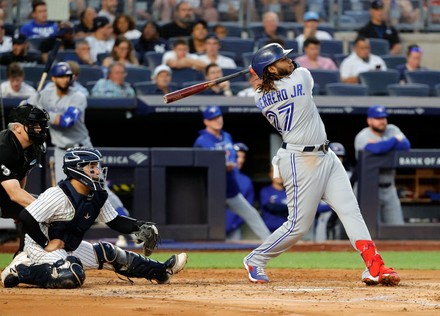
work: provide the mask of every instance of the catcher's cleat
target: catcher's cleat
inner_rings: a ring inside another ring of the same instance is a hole
[[[25,252],[22,252],[17,255],[7,267],[2,271],[1,275],[1,279],[4,285],[4,287],[13,287],[17,286],[19,282],[17,273],[16,268],[17,265],[22,264],[28,265],[30,264],[30,260],[27,256]]]
[[[380,284],[382,285],[389,286],[397,286],[400,282],[400,276],[391,268],[385,267],[387,266],[382,265],[380,268],[380,272],[378,276],[374,277],[371,275],[368,269],[365,270],[362,275],[362,282],[366,283],[366,285],[372,286]]]
[[[166,269],[166,274],[160,278],[156,278],[155,281],[159,284],[166,284],[170,283],[171,276],[178,273],[183,270],[186,264],[187,260],[187,254],[185,253],[180,253],[179,255],[175,254],[173,255],[167,260],[163,263],[165,265]]]
[[[244,266],[248,273],[248,276],[250,281],[256,283],[267,283],[270,281],[269,280],[265,272],[264,267],[254,266],[248,265],[245,259],[243,262]]]

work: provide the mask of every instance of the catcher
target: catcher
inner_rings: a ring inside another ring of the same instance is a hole
[[[56,187],[49,188],[20,213],[20,219],[27,230],[24,251],[14,258],[11,264],[0,275],[5,288],[16,287],[20,282],[44,288],[64,289],[81,287],[86,277],[84,270],[91,269],[108,269],[126,277],[132,282],[130,278],[144,278],[161,284],[170,282],[171,276],[181,271],[185,266],[187,259],[187,253],[174,255],[164,262],[159,262],[133,252],[124,250],[105,241],[92,244],[83,240],[85,232],[97,221],[105,222],[109,227],[123,234],[135,234],[137,242],[144,242],[144,255],[149,256],[156,247],[159,237],[155,224],[119,215],[111,205],[105,187],[107,168],[102,168],[100,163],[102,156],[98,150],[91,148],[77,147],[66,150],[63,160],[63,169],[67,176],[66,180],[60,181]]]

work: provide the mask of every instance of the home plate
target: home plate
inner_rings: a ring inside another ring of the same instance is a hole
[[[332,291],[335,289],[329,288],[279,288],[275,290],[289,292],[311,292],[328,291]]]

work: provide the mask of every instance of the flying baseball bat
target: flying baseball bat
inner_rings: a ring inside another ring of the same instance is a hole
[[[42,89],[45,81],[46,81],[48,74],[57,55],[59,49],[62,42],[61,39],[56,39],[56,40],[52,49],[48,55],[48,57],[47,61],[45,65],[44,71],[42,74],[37,90],[39,93]]]
[[[251,71],[251,67],[232,74],[213,80],[204,82],[187,87],[181,89],[164,95],[164,103],[168,104],[173,102],[184,98],[198,93],[207,89],[213,86],[232,79],[244,74],[246,74]]]

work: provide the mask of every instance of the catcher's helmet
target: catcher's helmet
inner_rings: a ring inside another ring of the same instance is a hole
[[[51,76],[56,77],[69,76],[73,76],[73,74],[72,70],[70,66],[67,62],[58,62],[58,63],[54,65],[51,71]]]
[[[330,143],[329,146],[334,153],[338,156],[345,156],[346,154],[345,148],[341,143],[333,142],[335,143]]]
[[[240,143],[235,143],[233,146],[234,150],[237,151],[242,151],[247,152],[249,149],[246,144],[239,142]]]
[[[48,127],[49,115],[46,110],[38,108],[25,102],[16,107],[11,109],[9,121],[12,122],[17,122],[23,125],[25,130],[29,137],[32,142],[37,145],[43,145],[47,137],[48,133]]]
[[[253,57],[252,62],[252,68],[258,76],[260,78],[262,78],[264,70],[266,67],[287,55],[292,51],[292,49],[284,50],[280,44],[276,43],[273,43],[266,45],[261,48],[257,51]]]
[[[102,154],[97,149],[82,147],[76,147],[72,148],[69,148],[66,152],[63,159],[63,170],[68,178],[74,178],[93,190],[104,190],[106,181],[107,172],[107,168],[101,168],[100,162],[102,158]],[[95,177],[93,172],[89,173],[85,172],[84,167],[92,163],[98,163],[99,174]]]

